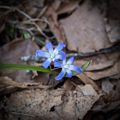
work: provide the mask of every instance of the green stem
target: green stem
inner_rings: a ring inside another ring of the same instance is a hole
[[[30,70],[42,72],[51,73],[51,70],[50,69],[46,69],[38,66],[27,65],[21,64],[0,64],[0,69],[8,69],[21,70]]]

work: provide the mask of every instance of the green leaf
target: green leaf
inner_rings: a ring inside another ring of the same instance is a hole
[[[86,61],[82,66],[83,73],[85,70],[86,72],[86,70],[91,63],[91,61]]]
[[[91,63],[91,61],[86,61],[81,67],[83,72],[85,72],[88,67]],[[72,72],[73,76],[74,76],[78,74],[78,73],[74,71]]]
[[[38,66],[27,65],[19,64],[0,64],[0,69],[8,69],[21,70],[31,70],[35,71],[44,72],[51,73],[51,70],[50,69],[46,69]]]
[[[30,39],[31,37],[30,33],[28,32],[23,32],[23,35],[24,39]]]

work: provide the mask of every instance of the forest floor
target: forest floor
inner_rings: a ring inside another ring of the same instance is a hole
[[[64,77],[63,79],[59,81],[55,80],[55,76],[48,73],[44,73],[31,70],[4,70],[0,69],[0,120],[71,120],[120,120],[120,47],[120,0],[106,0],[105,1],[99,0],[75,0],[77,1],[69,0],[64,1],[62,0],[56,0],[52,1],[46,0],[36,0],[32,1],[28,0],[19,1],[11,0],[12,1],[2,0],[0,3],[0,64],[20,64],[37,66],[41,66],[43,59],[34,59],[35,51],[39,49],[44,50],[46,43],[51,42],[55,48],[59,42],[63,42],[66,46],[64,50],[68,57],[75,57],[75,65],[80,66],[84,65],[86,61],[90,61],[90,64],[84,72],[71,78]]]

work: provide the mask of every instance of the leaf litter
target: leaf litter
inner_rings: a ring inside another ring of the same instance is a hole
[[[74,55],[75,53],[77,60],[75,65],[82,65],[86,60],[91,60],[92,62],[85,73],[73,78],[72,77],[73,81],[69,80],[64,80],[60,82],[56,82],[52,77],[47,74],[37,73],[36,72],[28,74],[24,71],[14,71],[10,70],[0,72],[1,77],[0,78],[1,85],[0,86],[0,94],[2,97],[0,103],[0,119],[9,120],[20,119],[31,120],[36,119],[41,119],[45,120],[49,119],[53,120],[60,119],[66,120],[65,119],[75,120],[82,119],[89,120],[96,119],[104,120],[104,114],[108,119],[115,120],[114,115],[116,118],[120,118],[118,114],[120,110],[116,107],[120,105],[119,98],[119,87],[120,83],[119,81],[120,65],[119,60],[120,58],[119,49],[115,50],[111,48],[119,48],[119,17],[114,17],[117,14],[116,9],[119,11],[118,9],[112,0],[108,3],[105,1],[102,3],[106,5],[109,4],[109,8],[105,9],[106,6],[96,2],[94,5],[92,1],[80,1],[82,0],[73,1],[67,0],[69,1],[56,0],[50,4],[47,0],[38,1],[36,0],[31,2],[26,1],[16,6],[15,10],[17,14],[14,14],[13,7],[8,7],[9,9],[5,10],[6,14],[3,15],[5,20],[0,30],[1,45],[0,52],[0,62],[5,63],[20,63],[40,65],[32,61],[27,60],[26,62],[20,60],[20,57],[33,55],[36,49],[43,47],[43,44],[50,40],[54,43],[57,41],[64,41],[67,45],[67,52]],[[6,35],[6,30],[7,24],[14,25],[17,32],[11,37]],[[26,30],[28,34],[27,40],[22,40],[24,39],[19,37],[25,33]],[[16,19],[11,19],[11,15],[15,15]],[[38,39],[39,45],[35,43],[37,37]],[[96,115],[96,111],[103,114]],[[113,115],[113,116],[108,116],[107,117],[107,113]],[[103,14],[101,11],[101,5],[103,8]],[[111,11],[116,14],[113,14],[109,11]],[[106,51],[103,53],[99,51]],[[107,16],[108,12],[111,13]],[[118,0],[117,1],[118,5],[119,4]],[[91,116],[88,118],[89,114]],[[41,38],[43,39],[41,42]],[[80,82],[73,82],[78,81]]]

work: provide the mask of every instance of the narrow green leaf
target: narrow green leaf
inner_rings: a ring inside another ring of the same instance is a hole
[[[86,61],[82,66],[82,68],[83,72],[86,70],[91,63],[91,61]]]
[[[51,70],[50,69],[46,69],[38,66],[27,65],[19,64],[0,64],[0,69],[8,69],[21,70],[31,70],[43,72],[51,73]]]
[[[86,61],[81,67],[83,72],[85,72],[85,71],[88,67],[90,65],[91,61]],[[72,72],[73,76],[76,76],[78,73],[74,71]]]
[[[30,39],[31,37],[30,33],[28,32],[23,32],[23,35],[24,39]]]

